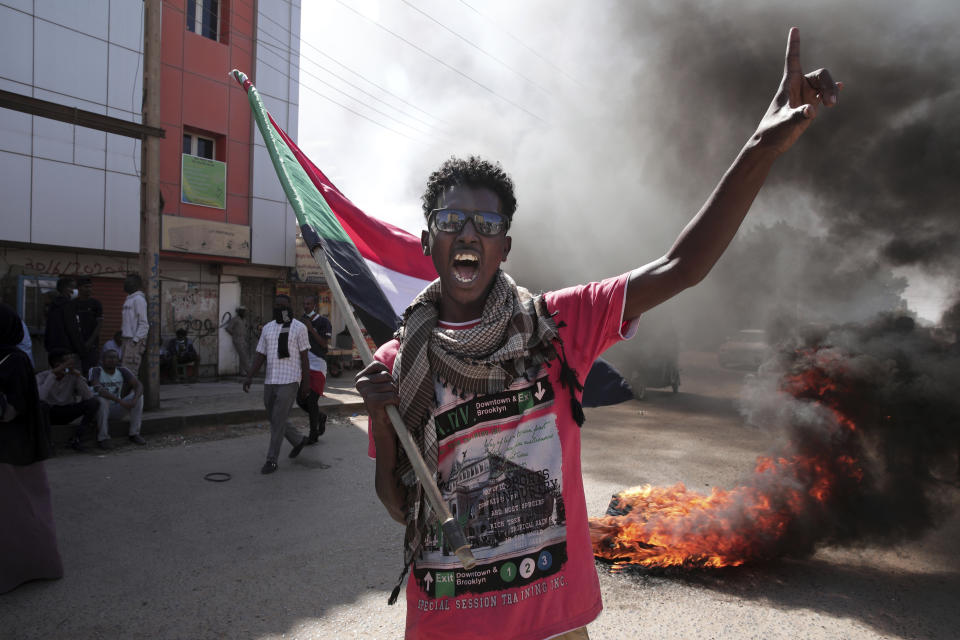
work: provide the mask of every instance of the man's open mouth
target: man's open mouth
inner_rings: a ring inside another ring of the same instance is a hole
[[[453,267],[453,273],[454,277],[458,282],[466,284],[473,282],[479,276],[479,257],[471,253],[458,253],[454,256]]]

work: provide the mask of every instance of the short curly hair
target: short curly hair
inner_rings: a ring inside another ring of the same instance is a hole
[[[474,188],[487,188],[497,195],[501,203],[502,213],[512,220],[517,205],[513,181],[498,162],[492,162],[472,155],[465,159],[452,156],[429,176],[425,192],[422,196],[423,216],[428,217],[431,211],[436,208],[436,204],[444,190],[451,186],[462,185]]]

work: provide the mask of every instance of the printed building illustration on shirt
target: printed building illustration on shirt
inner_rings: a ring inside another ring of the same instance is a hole
[[[548,469],[536,470],[528,469],[497,454],[489,452],[468,459],[464,451],[462,457],[456,461],[444,486],[457,488],[452,492],[444,491],[451,513],[459,520],[472,547],[476,550],[485,547],[493,549],[516,537],[565,526],[565,514],[559,478],[553,477]],[[423,547],[424,555],[439,551],[444,555],[448,554],[437,528],[432,528]]]

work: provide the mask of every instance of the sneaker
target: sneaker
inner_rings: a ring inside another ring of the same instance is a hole
[[[82,444],[79,437],[75,437],[70,440],[69,445],[72,449],[78,452],[83,452],[87,450]]]
[[[112,444],[109,440],[98,440],[96,445],[99,449],[104,450],[111,450],[114,448]]]
[[[303,437],[299,443],[292,448],[289,454],[289,458],[295,458],[299,455],[301,451],[308,441],[308,437]]]
[[[145,445],[146,443],[145,439],[138,434],[134,435],[130,435],[129,438],[130,441],[138,445]]]
[[[266,461],[261,469],[261,474],[269,474],[274,472],[277,470],[278,466],[276,462]]]

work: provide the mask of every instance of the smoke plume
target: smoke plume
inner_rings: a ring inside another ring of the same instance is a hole
[[[826,66],[847,85],[838,108],[825,110],[792,151],[779,161],[736,243],[750,240],[752,226],[783,221],[845,256],[837,271],[871,270],[880,280],[889,280],[895,267],[914,265],[932,274],[955,273],[960,259],[957,223],[960,164],[960,92],[955,71],[960,65],[960,42],[953,26],[960,16],[956,3],[833,2],[663,2],[651,1],[577,4],[555,20],[555,40],[544,46],[560,51],[557,62],[582,84],[560,83],[550,100],[529,88],[510,95],[527,100],[546,122],[537,122],[500,104],[480,124],[473,110],[458,101],[453,116],[465,135],[453,151],[472,149],[501,160],[517,181],[520,204],[510,267],[519,280],[538,288],[553,288],[620,273],[663,255],[685,222],[695,213],[761,117],[780,80],[787,27],[800,26],[804,71]],[[723,307],[730,294],[752,285],[751,279],[710,279],[672,313],[683,317]],[[831,302],[850,294],[850,286],[884,289],[868,276],[858,281],[829,278],[818,283],[825,299],[808,301],[830,317]],[[784,274],[779,289],[788,289],[812,261],[820,259],[814,252],[792,252],[763,265]],[[832,320],[866,319],[878,309],[867,300],[860,312],[837,308]],[[541,11],[515,16],[523,26],[547,16]],[[444,157],[451,152],[450,145],[437,145]],[[432,149],[424,157],[440,160]]]

